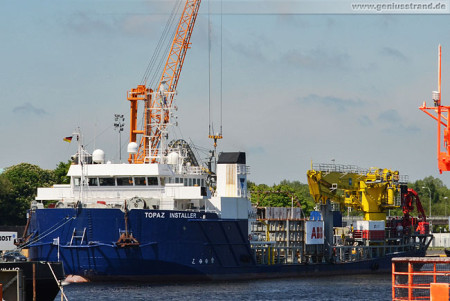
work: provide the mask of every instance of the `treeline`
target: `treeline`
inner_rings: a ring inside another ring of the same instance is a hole
[[[307,184],[304,184],[298,181],[293,181],[283,180],[278,184],[274,184],[272,187],[265,184],[256,184],[248,180],[248,189],[251,195],[251,202],[258,207],[289,207],[293,206],[297,207],[301,207],[303,212],[308,213],[313,209],[315,205],[314,201],[309,192],[309,188]]]
[[[59,163],[54,170],[46,170],[42,169],[38,166],[27,163],[23,163],[6,168],[0,175],[0,225],[24,225],[26,222],[26,211],[30,208],[31,202],[35,199],[38,187],[49,187],[55,184],[64,184],[69,183],[69,179],[66,175],[71,163],[71,161]],[[297,181],[282,180],[279,184],[275,184],[271,186],[264,184],[256,184],[249,181],[248,186],[251,196],[251,202],[260,207],[281,207],[300,206],[305,214],[309,214],[310,211],[314,209],[315,204],[309,192],[308,185]],[[431,200],[431,212],[432,216],[446,216],[450,215],[450,192],[440,179],[430,176],[409,184],[409,187],[417,191],[426,214],[428,217],[430,214],[430,198]],[[391,215],[402,216],[402,210],[400,208],[395,210],[391,210]],[[351,215],[358,215],[358,212],[352,212]]]
[[[48,170],[42,169],[38,166],[27,163],[23,163],[6,168],[0,175],[0,225],[24,225],[26,222],[26,212],[30,207],[31,203],[36,197],[38,187],[48,187],[58,183],[62,184],[69,183],[69,179],[66,175],[71,161],[66,162],[68,163],[60,162],[54,170]]]
[[[307,214],[316,207],[313,199],[309,193],[309,186],[298,181],[290,181],[284,180],[279,183],[271,186],[264,184],[257,184],[250,182],[248,186],[251,196],[251,202],[261,207],[288,207],[292,205],[292,199],[294,200],[293,205],[298,207],[297,200],[303,211]],[[408,187],[414,189],[418,194],[426,215],[430,217],[430,197],[431,199],[431,216],[446,216],[450,215],[450,191],[443,183],[440,179],[430,176],[423,179],[408,184]],[[390,211],[390,215],[403,216],[402,209],[398,208]],[[351,212],[350,215],[363,215],[359,212]],[[417,214],[416,207],[413,214]]]

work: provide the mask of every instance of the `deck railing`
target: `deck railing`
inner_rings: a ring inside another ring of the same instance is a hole
[[[254,241],[249,243],[251,244],[255,261],[259,264],[291,264],[314,263],[321,263],[325,257],[323,252],[307,253],[302,246],[284,247],[275,247],[273,242]],[[381,246],[337,246],[333,248],[332,260],[335,262],[341,263],[368,260],[383,257],[392,254],[410,251],[415,248],[413,245],[385,245]]]
[[[449,300],[450,266],[450,258],[446,257],[401,257],[392,259],[392,300]]]

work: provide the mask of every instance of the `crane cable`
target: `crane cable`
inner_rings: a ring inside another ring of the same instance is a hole
[[[211,80],[212,75],[211,71],[212,41],[211,43],[212,37],[212,24],[210,19],[211,17],[210,1],[208,1],[208,39],[209,61],[209,89],[208,93],[209,103],[209,135],[216,135],[214,132],[214,128],[211,121],[212,117],[211,98],[211,92],[212,78]],[[219,136],[222,136],[222,113],[223,91],[223,32],[223,15],[222,0],[220,2],[220,94],[219,98],[220,124],[220,129]]]
[[[220,52],[220,136],[222,136],[222,100],[223,92],[222,88],[223,78],[223,10],[222,6],[223,2],[222,0],[220,2]]]
[[[161,56],[161,52],[163,45],[167,44],[168,34],[170,29],[173,25],[175,18],[181,3],[181,0],[177,1],[179,2],[175,2],[162,34],[161,35],[151,59],[149,63],[142,79],[142,84],[147,84],[148,79],[150,74],[154,74],[158,71],[154,69],[158,57],[160,62],[163,60],[163,53]]]
[[[163,45],[168,44],[167,41],[169,34],[170,29],[173,28],[174,21],[177,14],[181,5],[181,0],[178,0],[174,5],[172,9],[171,13],[166,23],[162,34],[159,40],[148,65],[141,81],[141,84],[147,84],[150,74],[153,74],[152,78],[154,77],[158,70],[154,70],[156,62],[159,56],[159,62],[158,66],[161,66],[161,62],[165,59],[161,54],[161,52]],[[167,54],[167,45],[166,48],[166,52],[162,52]]]
[[[149,85],[155,87],[163,71],[163,65],[164,65],[166,61],[166,57],[163,55],[159,61],[158,65],[155,72],[154,71],[151,79]],[[164,43],[166,46],[163,52],[164,54],[169,53],[169,52],[171,45],[170,41],[171,40],[167,41],[167,37]],[[175,26],[172,31],[171,35],[167,36],[174,37],[176,33],[177,27]],[[156,89],[158,88],[157,86]]]
[[[165,60],[165,54],[168,53],[168,50],[171,45],[170,40],[170,31],[173,31],[172,37],[174,36],[177,28],[173,26],[177,15],[179,10],[181,6],[182,0],[179,0],[175,2],[169,17],[165,25],[163,32],[160,37],[159,40],[143,76],[140,84],[149,84],[149,87],[155,87],[155,82],[158,77],[158,74],[162,73],[162,65]],[[142,112],[138,127],[143,129],[144,125],[144,118],[145,112]],[[165,44],[165,49],[164,52],[161,51]],[[151,74],[151,80],[149,83],[148,81]],[[155,70],[156,63],[157,66]]]
[[[208,121],[209,125],[209,136],[211,136],[211,130],[212,126],[211,121],[211,26],[211,16],[210,5],[210,1],[208,1],[208,68],[208,79],[209,83],[208,88],[208,95],[209,119]]]

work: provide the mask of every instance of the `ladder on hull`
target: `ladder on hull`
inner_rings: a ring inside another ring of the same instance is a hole
[[[74,240],[81,239],[79,245],[82,245],[85,240],[86,234],[86,228],[83,229],[82,235],[76,235],[78,234],[76,228],[74,228],[70,242],[70,245],[73,245]]]

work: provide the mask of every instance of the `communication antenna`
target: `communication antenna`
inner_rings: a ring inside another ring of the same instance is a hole
[[[125,121],[124,115],[120,114],[114,114],[114,126],[116,131],[118,131],[118,146],[119,158],[119,162],[121,162],[121,132],[123,131],[124,127],[124,119]]]

